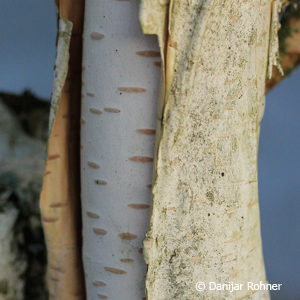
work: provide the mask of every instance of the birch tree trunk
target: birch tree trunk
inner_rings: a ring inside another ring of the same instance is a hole
[[[257,182],[257,154],[260,120],[263,113],[265,83],[268,57],[272,65],[277,59],[277,40],[279,1],[257,0],[246,1],[242,0],[230,1],[214,0],[210,1],[182,0],[160,1],[142,0],[141,20],[145,33],[158,34],[164,54],[166,80],[163,85],[161,132],[157,144],[156,178],[153,190],[153,208],[150,229],[144,242],[145,257],[148,267],[146,287],[148,300],[175,299],[269,299],[268,291],[247,290],[247,282],[266,283],[261,245]],[[232,282],[244,285],[241,290],[231,292],[227,290],[209,291],[208,282],[225,283]],[[203,292],[197,291],[194,285],[201,281],[207,286]]]
[[[143,35],[139,25],[137,1],[95,0],[86,0],[83,50],[83,78],[81,148],[82,206],[83,234],[83,257],[86,281],[87,299],[120,299],[127,300],[142,299],[146,295],[144,286],[146,269],[142,254],[142,241],[148,227],[151,190],[156,102],[158,97],[158,91],[160,74],[158,45],[155,38]]]
[[[137,16],[137,3],[132,0],[87,0],[85,16],[82,105],[81,156],[83,234],[83,256],[88,299],[144,299],[144,277],[146,270],[142,257],[141,244],[148,224],[155,125],[157,129],[152,215],[150,229],[144,242],[145,257],[148,265],[147,286],[147,299],[268,299],[268,291],[239,290],[234,292],[205,290],[201,293],[195,289],[196,282],[237,283],[246,285],[247,281],[266,282],[261,247],[257,193],[257,152],[260,120],[263,114],[265,78],[267,66],[270,74],[278,59],[278,12],[284,0],[271,0],[226,1],[218,0],[142,0],[140,18],[144,32],[158,35],[162,63],[162,80],[158,116],[155,116],[160,60],[155,38],[142,35]],[[78,101],[80,89],[80,71],[76,49],[80,49],[80,29],[82,5],[72,10],[70,0],[60,2],[63,17],[74,20],[76,28],[71,37],[69,74],[65,83],[67,55],[57,67],[62,69],[60,73],[64,78],[57,77],[54,98],[63,98],[55,115],[47,165],[60,176],[49,176],[45,181],[41,201],[50,261],[56,264],[48,269],[53,276],[49,291],[52,298],[71,297],[83,298],[78,253],[80,242],[76,233],[78,222],[72,209],[77,212],[78,177],[76,173],[76,149],[66,143],[65,135],[73,132],[68,122],[60,123],[60,118],[69,119],[79,115],[77,106],[72,107],[70,92]],[[57,211],[56,196],[51,189],[60,184],[58,196],[72,207],[64,212]],[[72,242],[67,252],[60,253],[66,239]],[[59,41],[68,43],[69,32],[59,35]],[[68,218],[70,225],[67,230],[56,236]],[[62,157],[55,152],[63,152],[63,157],[54,166],[50,160]],[[61,188],[64,178],[68,179],[68,189]],[[59,274],[61,264],[67,270],[66,275]],[[61,55],[67,54],[68,50],[60,49]],[[61,134],[58,144],[53,141]],[[68,255],[70,247],[75,255]],[[75,274],[76,265],[79,272]]]

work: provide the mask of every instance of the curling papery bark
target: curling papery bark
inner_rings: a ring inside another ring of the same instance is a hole
[[[166,77],[164,98],[160,99],[163,104],[162,130],[158,139],[155,182],[153,189],[153,208],[150,229],[144,242],[145,257],[148,267],[146,284],[148,300],[186,299],[269,299],[268,291],[247,290],[247,282],[266,282],[261,245],[257,182],[257,156],[260,121],[263,114],[265,82],[269,54],[276,54],[276,49],[269,49],[270,36],[271,12],[275,1],[220,1],[170,0],[168,19],[168,34],[159,38],[166,42]],[[163,7],[161,1],[143,0],[140,18],[145,32],[161,35],[161,16],[155,13]],[[196,292],[195,285],[197,281],[223,283],[232,282],[244,284],[242,290],[231,292],[227,290]]]
[[[51,102],[50,127],[48,146],[48,153],[42,190],[40,198],[40,205],[48,255],[48,263],[47,274],[49,293],[49,299],[61,300],[70,299],[85,299],[84,282],[81,258],[80,211],[80,183],[79,160],[79,132],[81,85],[81,54],[84,1],[56,0],[59,16],[59,22],[54,84]]]
[[[82,210],[83,228],[83,254],[86,283],[87,299],[109,299],[140,300],[145,297],[145,281],[146,267],[142,253],[142,243],[149,221],[152,175],[152,166],[157,103],[160,73],[160,55],[156,38],[143,35],[139,25],[137,1],[97,0],[87,0],[85,14],[83,77],[84,82],[82,99],[81,142]]]

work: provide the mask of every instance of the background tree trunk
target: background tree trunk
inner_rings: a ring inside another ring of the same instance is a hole
[[[0,300],[20,300],[24,299],[41,300],[47,299],[45,280],[46,258],[46,253],[40,219],[38,200],[41,185],[44,166],[43,158],[49,111],[49,103],[37,99],[27,91],[20,95],[0,93],[0,138],[1,142],[0,153]]]
[[[84,38],[83,77],[81,148],[82,204],[83,234],[83,255],[88,299],[141,299],[146,296],[144,287],[146,268],[142,254],[142,241],[145,235],[149,219],[155,125],[155,116],[160,74],[160,56],[156,39],[142,34],[138,18],[137,1],[86,0],[86,5]]]

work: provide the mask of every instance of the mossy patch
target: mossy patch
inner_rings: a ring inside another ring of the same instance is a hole
[[[9,287],[7,279],[3,279],[1,280],[0,281],[0,294],[7,295],[9,291]]]

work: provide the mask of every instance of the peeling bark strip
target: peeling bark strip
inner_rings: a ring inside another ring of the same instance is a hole
[[[48,280],[49,298],[57,300],[85,299],[83,274],[82,269],[80,237],[80,218],[79,147],[80,109],[81,87],[81,56],[84,1],[56,0],[59,14],[59,27],[57,49],[57,55],[54,75],[55,75],[52,94],[48,148],[49,155],[46,164],[47,173],[45,175],[40,200],[40,204],[48,254]]]
[[[266,281],[261,246],[259,213],[257,197],[257,183],[252,180],[257,178],[257,154],[260,120],[263,113],[264,90],[268,58],[274,64],[275,44],[269,49],[270,31],[274,32],[274,22],[270,29],[272,5],[279,5],[278,0],[225,1],[221,0],[202,1],[173,0],[169,1],[151,0],[142,0],[140,18],[145,32],[158,35],[161,47],[165,54],[162,58],[164,77],[160,106],[163,128],[158,127],[157,157],[153,193],[153,208],[150,229],[144,242],[144,254],[148,267],[146,283],[148,300],[233,299],[270,299],[267,291],[249,291],[245,288],[240,291],[211,291],[197,292],[194,285],[199,281],[207,283],[211,281],[221,283],[232,282],[243,283],[246,288],[248,282]],[[223,258],[230,253],[230,259]]]
[[[161,70],[154,65],[154,59],[160,56],[156,38],[143,35],[138,18],[137,1],[97,0],[86,0],[83,65],[86,66],[83,76],[84,83],[83,94],[87,95],[92,92],[94,96],[82,101],[82,118],[87,121],[81,128],[81,165],[83,226],[83,254],[88,300],[93,300],[104,296],[108,299],[141,300],[145,295],[145,283],[146,265],[138,249],[142,247],[142,241],[145,235],[149,221],[150,193],[146,186],[152,182],[154,138],[156,121],[156,106]],[[95,169],[87,162],[95,162],[101,168]],[[99,281],[106,283],[105,289],[94,283]],[[101,36],[94,33],[100,31]],[[101,111],[97,116],[94,114]]]

